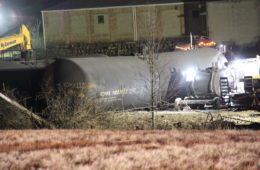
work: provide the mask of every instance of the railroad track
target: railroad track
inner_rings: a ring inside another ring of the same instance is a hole
[[[234,117],[222,116],[222,118],[226,119],[224,120],[235,121],[236,123],[240,123],[241,125],[241,123],[254,124],[259,124],[260,126],[260,120],[259,122],[245,119],[241,118]]]
[[[238,124],[259,124],[260,126],[260,115],[257,115],[257,117],[248,115],[249,116],[243,117],[240,116],[242,115],[233,115],[229,116],[221,114],[222,110],[221,111],[217,110],[205,111],[200,110],[202,111],[194,111],[197,112],[207,114],[207,120],[210,119],[210,121],[217,120],[224,120],[230,122],[232,122]],[[254,119],[256,120],[251,120]]]

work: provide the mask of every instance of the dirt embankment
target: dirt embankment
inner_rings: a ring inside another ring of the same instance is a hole
[[[260,131],[250,131],[246,130],[242,131],[225,130],[211,131],[186,130],[176,131],[138,131],[102,130],[13,130],[8,131],[0,131],[0,169],[102,169],[260,169]]]

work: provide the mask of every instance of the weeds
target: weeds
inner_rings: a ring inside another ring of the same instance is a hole
[[[229,130],[223,131],[218,130],[214,131],[181,130],[169,131],[136,131],[104,130],[28,130],[24,131],[3,131],[0,135],[0,168],[3,169],[200,169],[204,170],[213,169],[259,169],[260,135],[260,131],[250,131],[246,130],[240,131]]]
[[[55,124],[59,128],[81,128],[87,124],[93,119],[99,116],[95,114],[106,111],[102,104],[100,104],[97,97],[90,95],[87,91],[83,90],[76,90],[68,89],[60,85],[56,91],[53,90],[43,94],[43,96],[46,102],[46,107],[43,111],[43,116],[47,118],[47,120]]]

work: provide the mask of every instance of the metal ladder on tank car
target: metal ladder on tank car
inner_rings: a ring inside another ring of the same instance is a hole
[[[228,106],[230,104],[230,100],[229,93],[230,92],[229,89],[229,85],[228,78],[226,77],[220,77],[220,89],[222,101],[224,105]]]
[[[245,76],[244,79],[244,88],[245,92],[250,93],[252,93],[254,89],[252,88],[254,88],[253,85],[253,80],[252,76]]]

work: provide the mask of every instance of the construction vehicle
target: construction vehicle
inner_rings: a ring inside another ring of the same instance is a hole
[[[231,99],[231,104],[232,106],[232,102],[236,107],[237,104],[243,106],[255,107],[259,107],[260,105],[260,57],[258,54],[255,58],[239,59],[233,60],[235,61],[230,62],[230,69],[232,73],[229,77],[229,79],[233,82],[232,85],[231,90],[229,94],[232,100]]]
[[[20,46],[21,54],[21,58],[27,61],[31,58],[32,54],[32,49],[30,33],[26,26],[25,25],[21,25],[20,29],[20,33],[16,35],[9,36],[1,38],[0,39],[0,53],[2,53],[8,49],[10,49],[10,48],[18,45]]]

